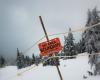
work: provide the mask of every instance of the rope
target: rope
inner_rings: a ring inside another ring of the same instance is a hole
[[[100,26],[97,25],[100,25],[100,22],[91,26],[86,26],[83,28],[82,28],[75,30],[71,31],[72,33],[75,32],[84,31],[84,30],[92,28],[96,26],[100,27]],[[48,35],[49,36],[59,35],[64,34],[68,34],[70,32],[63,32],[65,33],[60,33]]]
[[[62,57],[65,58],[78,57],[76,56],[78,55],[75,55],[71,56],[56,56],[48,57],[48,59],[47,59],[42,62],[42,58],[40,63],[44,63],[48,60],[52,58],[57,58],[55,57],[62,58]],[[19,76],[24,73],[34,68],[34,67],[38,67],[35,65],[34,66],[21,72],[17,74]],[[96,54],[100,55],[100,53],[96,53],[94,54],[85,54],[81,55],[83,54],[79,55],[78,56],[85,56],[94,55],[98,55]]]
[[[36,65],[32,66],[32,67],[25,70],[19,73],[17,73],[17,76],[20,76],[24,73],[36,67]]]
[[[70,32],[76,32],[81,31],[94,27],[98,25],[100,25],[100,23],[96,24],[90,27],[83,28],[72,31]],[[26,49],[23,53],[25,53],[31,49],[33,47],[45,37],[46,36],[43,37],[34,43],[30,48]],[[75,56],[54,56],[50,57],[46,60],[45,60],[42,62],[40,63],[43,63],[48,60],[54,57],[60,57],[58,58],[63,57],[69,57],[67,58],[72,57],[76,57],[78,55],[73,55]],[[34,68],[35,67],[37,67],[35,66],[33,67],[32,67],[22,72],[17,74],[19,76],[25,72],[26,72]],[[49,35],[50,36],[63,34],[69,33],[67,32],[63,33],[60,33]],[[91,55],[93,55],[92,53]],[[83,56],[84,56],[84,55],[83,54]]]
[[[75,32],[83,31],[87,29],[89,29],[96,26],[100,27],[100,26],[97,25],[100,25],[100,22],[91,26],[86,26],[83,28],[82,28],[75,30],[71,31],[72,33]],[[23,50],[23,54],[27,53],[28,51],[38,43],[43,39],[46,37],[44,36],[37,41],[30,47],[24,51]],[[65,33],[60,33],[48,35],[49,36],[60,35],[64,35],[70,33],[68,32],[63,32]]]
[[[20,76],[24,73],[36,67],[35,65],[21,72],[17,73],[17,74],[6,79],[8,80],[10,78],[10,79],[16,77]],[[100,22],[91,26],[86,26],[85,28],[81,28],[70,32],[73,32],[84,31],[84,30],[89,29],[96,26],[100,27],[100,26],[97,25],[100,25]],[[44,36],[37,41],[30,47],[23,51],[24,54],[27,52],[38,43],[43,39],[46,37]],[[48,60],[55,57],[60,57],[58,58],[65,57],[69,57],[67,58],[73,57],[77,57],[77,55],[72,55],[74,56],[54,56],[50,57],[46,60],[42,61],[44,62],[41,61],[40,63],[43,63]],[[67,32],[63,32],[65,33],[60,33],[49,35],[48,36],[60,35],[63,34],[63,35],[69,33]],[[87,54],[90,55],[94,55],[99,54],[100,56],[100,53],[95,53],[97,54]],[[86,56],[84,55],[79,55],[82,56]]]
[[[37,41],[30,47],[28,48],[24,51],[23,50],[24,55],[26,53],[33,47],[45,37],[45,36],[41,38]]]
[[[10,80],[16,77],[18,77],[22,75],[24,73],[36,67],[35,65],[21,72],[19,72],[16,74],[5,79],[6,80]]]
[[[8,80],[8,79],[11,80],[11,78],[19,77],[20,76],[26,72],[36,67],[38,67],[36,65],[33,65],[33,66],[23,71],[16,74],[16,75],[9,77],[6,80]],[[63,57],[63,58],[71,58],[71,57],[77,57],[77,55],[73,55],[73,56],[52,56],[52,57],[48,57],[48,59],[47,59],[42,62],[42,59],[40,63],[45,63],[45,61],[49,60],[50,59],[55,57],[55,58],[58,57],[58,58],[62,58]],[[82,54],[81,55],[78,55],[78,56],[89,56],[89,55],[96,55],[99,54],[100,55],[100,52],[99,53],[95,53],[95,54],[84,54],[82,55]],[[37,69],[37,68],[36,68]],[[34,70],[35,70],[35,69]]]
[[[100,23],[94,25],[93,26],[84,28],[78,29],[74,31],[70,31],[72,32],[76,32],[81,31],[94,27],[98,25],[100,25]],[[58,58],[63,57],[68,57],[68,58],[72,57],[76,57],[78,55],[73,55],[75,56],[56,56],[50,57],[46,60],[45,60],[42,62],[40,63],[43,63],[48,60],[54,57],[60,57]],[[25,53],[26,52],[37,44],[38,42],[42,40],[45,36],[43,37],[36,42],[29,48],[23,53]],[[20,73],[17,74],[20,75],[25,72],[27,72],[27,71],[32,69],[33,68],[35,68],[33,67],[31,68],[29,68],[29,69],[24,71]],[[67,32],[63,33],[61,33],[49,35],[50,36],[63,34],[69,33]],[[91,55],[95,55],[93,54],[91,54]],[[82,55],[81,54],[81,56],[82,56]],[[83,56],[84,56],[84,55],[83,54]],[[89,54],[89,55],[90,55],[90,54]]]

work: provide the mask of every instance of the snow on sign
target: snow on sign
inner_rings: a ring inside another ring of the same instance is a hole
[[[59,52],[62,48],[59,38],[56,38],[49,40],[49,43],[48,41],[40,43],[38,44],[40,45],[38,45],[42,56],[46,56],[53,53]]]

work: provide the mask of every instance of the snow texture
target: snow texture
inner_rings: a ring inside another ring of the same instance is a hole
[[[46,67],[43,67],[41,63],[39,66],[33,67],[34,65],[31,66],[26,68],[23,68],[23,69],[19,69],[19,71],[16,66],[8,66],[4,68],[0,68],[0,80],[60,80],[57,70],[55,66],[46,66]],[[88,75],[87,71],[92,71],[90,70],[90,65],[88,64],[88,57],[86,53],[83,54],[79,54],[76,59],[67,59],[67,60],[64,60],[62,59],[60,60],[60,63],[61,65],[59,66],[60,70],[63,77],[63,80],[100,80],[100,75],[97,75],[97,76],[90,76]],[[31,69],[25,72],[23,72],[24,71],[28,69],[31,68]],[[18,73],[23,72],[22,74],[18,75]],[[82,56],[82,55],[85,55],[85,56]],[[31,67],[33,67],[32,69]],[[85,78],[83,78],[85,76]]]

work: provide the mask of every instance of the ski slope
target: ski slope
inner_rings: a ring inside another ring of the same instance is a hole
[[[4,68],[0,68],[0,80],[60,80],[57,70],[55,66],[49,66],[43,67],[41,63],[39,66],[35,67],[34,66],[36,65],[29,66],[31,67],[24,68],[20,70],[18,70],[16,66],[8,66]],[[63,77],[63,80],[96,80],[100,80],[100,75],[94,76],[89,76],[87,72],[89,70],[90,72],[90,66],[88,64],[88,57],[85,53],[83,54],[78,55],[76,59],[60,60],[60,66],[59,66],[61,73]],[[87,78],[85,79],[83,77],[84,74]],[[81,56],[83,55],[85,54],[85,56]]]

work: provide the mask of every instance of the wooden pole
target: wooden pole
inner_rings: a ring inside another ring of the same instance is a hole
[[[49,41],[48,35],[44,26],[43,21],[41,16],[39,16],[40,21],[45,34],[47,41]]]
[[[41,16],[39,16],[40,21],[44,32],[47,40],[49,43],[49,40],[48,35],[44,26],[43,21]],[[60,70],[56,62],[56,66],[59,76],[60,76],[60,80],[63,80]]]

